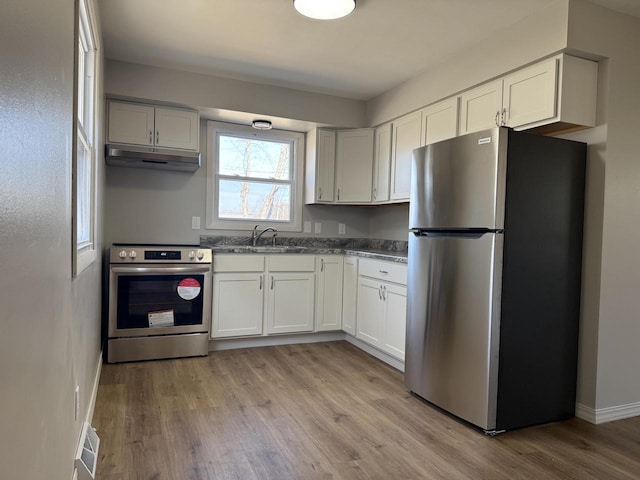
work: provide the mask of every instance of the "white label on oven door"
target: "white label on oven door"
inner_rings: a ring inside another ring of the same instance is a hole
[[[148,315],[149,327],[169,327],[174,326],[174,310],[165,310],[161,311],[149,312]]]
[[[180,297],[185,300],[192,300],[198,296],[201,292],[201,288],[200,284],[197,279],[191,278],[185,278],[180,281],[177,288],[177,292]]]

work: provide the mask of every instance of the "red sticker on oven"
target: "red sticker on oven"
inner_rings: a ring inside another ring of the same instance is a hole
[[[197,279],[191,278],[185,278],[178,283],[177,292],[180,297],[185,300],[191,300],[195,298],[199,295],[201,290],[201,286]]]

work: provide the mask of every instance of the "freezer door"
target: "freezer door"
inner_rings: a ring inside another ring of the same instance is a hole
[[[486,430],[495,429],[496,411],[501,275],[503,234],[486,233],[480,236],[458,237],[427,237],[411,234],[409,244],[408,298],[405,373],[405,383],[409,390],[449,412]]]
[[[506,154],[508,130],[503,127],[465,135],[414,150],[411,183],[409,228],[436,229],[466,229],[471,228],[500,229],[504,228],[504,209]]]

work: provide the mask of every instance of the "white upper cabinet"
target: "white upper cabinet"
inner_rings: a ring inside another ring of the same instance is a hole
[[[154,107],[144,105],[115,102],[109,101],[108,142],[139,145],[153,146],[154,142],[154,120],[155,112]]]
[[[571,128],[595,126],[597,91],[597,63],[587,60],[562,54],[517,71],[502,78],[463,93],[461,97],[460,134],[463,134],[503,125],[519,130],[537,128],[542,134]]]
[[[336,203],[371,203],[373,157],[374,137],[374,129],[369,129],[341,130],[337,131],[336,154]]]
[[[425,108],[422,112],[421,133],[422,145],[426,145],[451,138],[456,137],[458,130],[458,121],[459,97],[452,97]]]
[[[315,129],[306,133],[305,184],[305,204],[324,203],[330,203],[334,202],[334,185],[336,154],[336,133],[334,130],[322,129]]]
[[[148,146],[197,151],[199,147],[199,115],[197,111],[115,101],[108,101],[108,130],[107,137],[109,143],[119,143],[133,145]]]
[[[460,100],[460,125],[459,132],[461,135],[498,126],[500,123],[500,116],[502,108],[502,80],[497,80],[462,93]]]
[[[406,201],[409,199],[411,179],[411,167],[413,150],[421,146],[421,112],[419,111],[404,116],[393,122],[391,170],[390,193],[390,199],[393,201]]]
[[[189,111],[180,109],[155,107],[155,124],[156,146],[161,147],[182,149],[189,150],[198,150],[199,127],[198,116],[197,112]]]
[[[372,201],[375,203],[389,202],[389,194],[391,162],[392,123],[388,123],[375,129],[374,148],[373,179]]]

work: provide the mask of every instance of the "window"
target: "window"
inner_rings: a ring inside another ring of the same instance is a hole
[[[96,87],[96,44],[92,19],[85,0],[79,0],[77,47],[77,87],[76,147],[73,162],[73,225],[72,229],[74,246],[73,251],[73,275],[75,276],[95,260],[96,254],[94,238],[95,230],[95,187],[96,153],[95,143]]]
[[[258,131],[250,127],[216,122],[208,122],[208,181],[207,228],[240,230],[251,229],[256,223],[264,227],[271,226],[283,231],[300,231],[302,195],[302,158],[304,134],[280,130]]]

